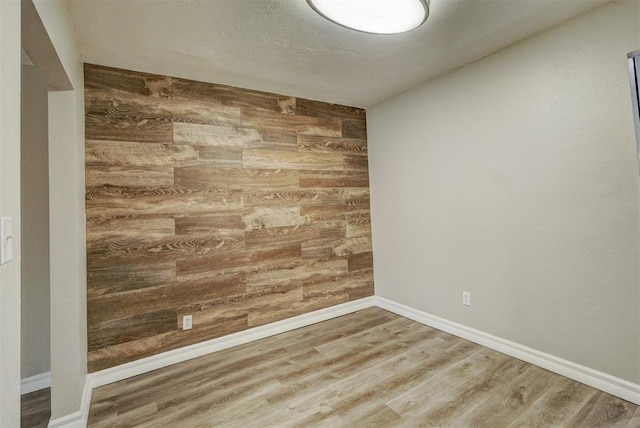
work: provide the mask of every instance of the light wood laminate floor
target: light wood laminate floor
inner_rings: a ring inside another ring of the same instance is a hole
[[[51,397],[50,388],[44,389],[27,394],[21,396],[21,428],[46,428],[50,419],[51,411]]]
[[[371,308],[359,312],[178,364],[98,388],[93,393],[89,421],[90,427],[337,427],[415,427],[419,426],[454,427],[640,427],[640,410],[635,405],[532,365],[377,308]]]

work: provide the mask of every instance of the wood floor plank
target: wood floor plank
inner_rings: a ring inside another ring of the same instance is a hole
[[[330,426],[335,427],[384,426],[491,427],[635,427],[640,413],[637,406],[513,358],[376,308],[362,311],[208,355],[98,388],[94,391],[88,427],[117,426],[155,427],[161,426],[206,427],[216,426],[235,427],[259,426],[270,427]]]
[[[51,413],[51,388],[46,388],[41,390],[22,395],[20,398],[21,408],[21,428],[47,428]]]

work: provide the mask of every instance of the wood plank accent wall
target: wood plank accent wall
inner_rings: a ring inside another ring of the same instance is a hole
[[[365,110],[219,85],[86,64],[85,69],[87,258],[89,368],[91,372],[373,294],[373,286]],[[193,330],[182,331],[182,315],[193,314]]]

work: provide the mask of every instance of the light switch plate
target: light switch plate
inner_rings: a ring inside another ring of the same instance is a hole
[[[12,217],[2,217],[0,220],[0,265],[4,265],[13,259],[13,242],[12,221]]]

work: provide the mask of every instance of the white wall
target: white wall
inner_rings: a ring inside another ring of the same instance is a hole
[[[50,371],[50,352],[49,243],[49,217],[48,148],[48,96],[47,85],[37,68],[32,65],[22,65],[21,86],[21,249],[21,378],[25,378]]]
[[[49,149],[50,233],[51,323],[52,420],[79,411],[87,372],[86,303],[86,254],[84,200],[84,123],[83,68],[70,18],[64,0],[33,0],[34,4],[59,59],[72,85],[74,90],[49,92]]]
[[[20,13],[20,0],[1,0],[0,5],[0,216],[13,216],[14,244],[14,260],[0,267],[0,427],[16,427],[20,425],[20,408],[19,404],[20,388],[20,202]]]
[[[368,130],[376,294],[450,320],[523,344],[636,383],[640,382],[639,175],[636,160],[626,54],[640,47],[639,1],[614,2],[368,109]],[[461,305],[461,291],[472,292],[472,307]]]

